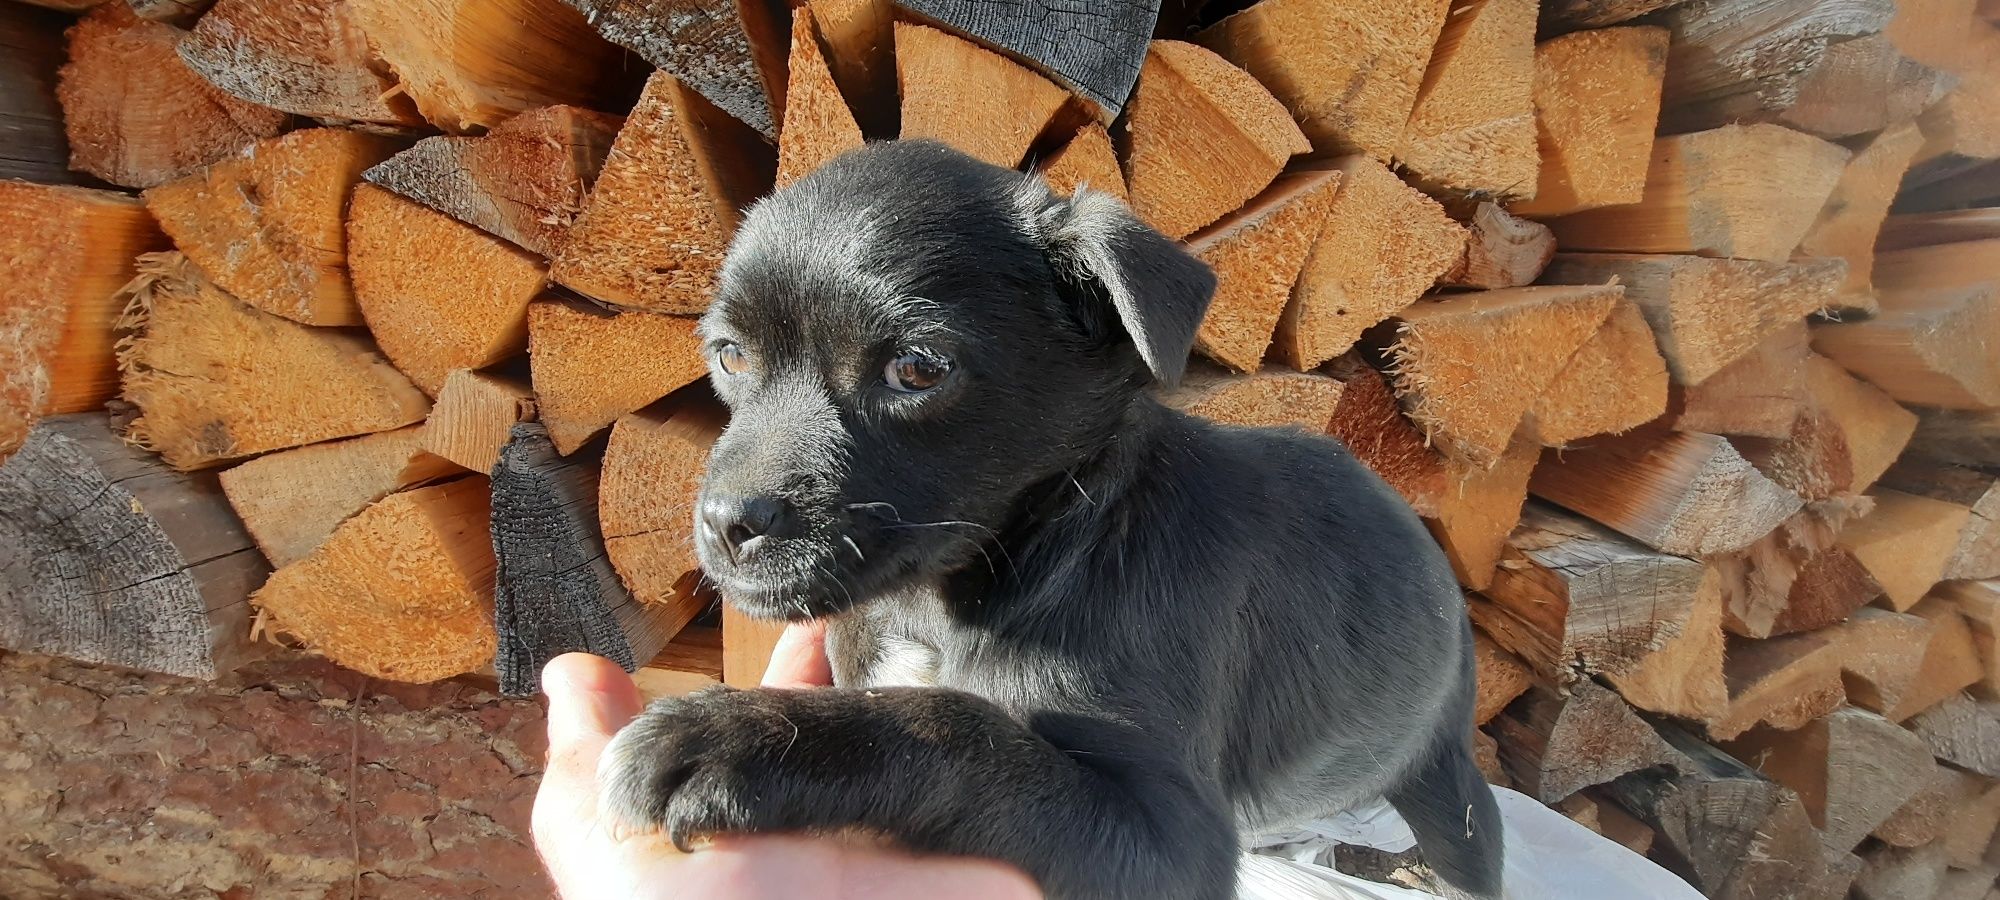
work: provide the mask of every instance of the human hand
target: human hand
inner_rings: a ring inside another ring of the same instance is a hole
[[[589,654],[569,653],[549,662],[541,679],[548,696],[549,757],[532,813],[534,843],[564,900],[607,897],[673,900],[761,900],[807,896],[837,900],[912,900],[942,896],[984,900],[1035,900],[1041,896],[1033,882],[1018,870],[996,861],[961,858],[918,857],[895,849],[846,838],[779,835],[722,835],[697,853],[681,854],[661,835],[614,836],[600,821],[597,810],[599,757],[617,731],[639,714],[642,704],[631,678],[613,662]],[[819,625],[792,625],[779,641],[764,680],[766,686],[803,688],[832,682]]]

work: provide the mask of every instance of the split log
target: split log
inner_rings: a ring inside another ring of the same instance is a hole
[[[1426,190],[1438,195],[1491,197],[1504,202],[1531,197],[1538,182],[1539,164],[1534,93],[1537,0],[1454,0],[1432,55],[1396,155],[1399,164]]]
[[[128,4],[139,17],[185,28],[192,25],[209,10],[214,0],[128,0]]]
[[[1669,102],[1662,112],[1662,129],[1679,132],[1710,128],[1732,122],[1780,120],[1799,101],[1803,83],[1823,64],[1832,44],[1881,32],[1895,8],[1889,0],[1868,0],[1828,5],[1806,0],[1758,0],[1749,4],[1724,0],[1691,0],[1668,9],[1659,20],[1674,32],[1665,90]]]
[[[1674,255],[1558,253],[1541,279],[1551,284],[1603,284],[1615,279],[1624,286],[1626,297],[1639,305],[1652,326],[1676,384],[1697,385],[1755,349],[1759,343],[1832,302],[1844,277],[1844,267],[1837,259],[1784,263]]]
[[[491,541],[498,564],[494,599],[498,647],[495,663],[502,693],[528,696],[540,690],[539,673],[548,660],[567,652],[587,652],[608,658],[629,672],[655,656],[687,620],[635,599],[613,570],[598,522],[599,466],[580,458],[559,456],[540,423],[517,424],[492,473]]]
[[[1707,733],[1719,741],[1730,741],[1763,723],[1782,731],[1792,731],[1839,708],[1846,700],[1841,670],[1848,648],[1839,634],[1830,629],[1758,640],[1729,637],[1725,653],[1724,674],[1729,700],[1723,709],[1705,722]]]
[[[1668,32],[1655,27],[1628,27],[1575,33],[1544,42],[1536,48],[1534,93],[1540,158],[1538,186],[1533,197],[1512,207],[1517,214],[1541,217],[1559,216],[1591,209],[1639,202],[1644,196],[1667,56]]]
[[[2000,783],[1993,779],[1953,770],[1951,774],[1956,782],[1948,793],[1951,799],[1939,842],[1944,846],[1949,865],[1960,868],[1974,868],[1985,864],[1985,856],[1995,834],[2000,828]]]
[[[1905,123],[1873,137],[1850,160],[1818,218],[1797,249],[1801,256],[1843,259],[1847,263],[1846,278],[1832,307],[1873,313],[1878,308],[1873,294],[1872,277],[1876,240],[1904,175],[1923,139],[1914,125]]]
[[[2000,159],[1984,162],[1977,162],[1945,179],[1921,184],[1912,183],[1899,193],[1891,211],[1899,213],[1911,213],[1993,206],[2000,203]]]
[[[760,683],[767,668],[775,645],[784,630],[784,623],[748,617],[733,605],[725,602],[722,606],[723,671],[724,683],[738,688],[753,688]]]
[[[2000,481],[1993,475],[1968,468],[1904,460],[1885,473],[1882,483],[1885,487],[1967,507],[1970,515],[1943,573],[1944,580],[2000,578],[2000,523]]]
[[[604,460],[598,512],[611,562],[626,586],[640,602],[657,607],[668,625],[690,621],[708,606],[708,598],[689,590],[700,577],[694,542],[695,507],[710,448],[723,429],[727,413],[710,397],[697,395],[622,417],[613,429]]]
[[[1900,213],[1887,216],[1882,223],[1875,248],[1884,252],[1945,244],[2000,239],[2000,206],[1923,212]]]
[[[1095,106],[1094,117],[1107,125],[1117,118],[1140,75],[1141,65],[1161,7],[1160,0],[1118,0],[1082,7],[1064,3],[1038,2],[1025,7],[1010,0],[896,0],[899,7],[943,27],[1005,50],[1060,83]]]
[[[1548,454],[1536,472],[1530,489],[1538,496],[1583,515],[1665,553],[1696,557],[1741,550],[1802,508],[1802,500],[1764,477],[1722,437],[1644,427],[1624,435],[1596,440],[1584,447]]]
[[[1199,352],[1239,372],[1255,371],[1261,364],[1305,261],[1328,223],[1341,180],[1337,170],[1317,170],[1279,176],[1265,192],[1245,206],[1188,239],[1188,249],[1210,266],[1217,278],[1217,287],[1196,337],[1195,346]]]
[[[170,25],[138,19],[124,3],[106,3],[68,30],[68,62],[61,70],[58,91],[68,135],[71,167],[125,187],[148,188],[171,181],[233,156],[259,140],[279,134],[290,119],[285,113],[253,104],[220,91],[183,63],[174,50],[182,32]]]
[[[0,180],[18,179],[47,184],[68,184],[81,180],[67,167],[70,154],[62,109],[57,97],[57,73],[66,60],[62,31],[74,20],[52,10],[35,8],[22,3],[0,7],[0,126],[9,136],[0,146]]]
[[[1578,349],[1530,407],[1525,425],[1543,446],[1560,447],[1593,435],[1623,433],[1660,417],[1667,410],[1668,370],[1645,316],[1638,305],[1621,299],[1601,327]]]
[[[1662,738],[1689,761],[1681,771],[1653,768],[1625,775],[1602,790],[1606,795],[1657,831],[1654,858],[1711,897],[1744,900],[1792,895],[1796,886],[1815,883],[1826,875],[1826,861],[1817,835],[1797,795],[1679,729],[1672,726],[1660,728]]]
[[[1038,171],[1056,193],[1068,196],[1085,187],[1114,196],[1129,203],[1129,197],[1124,176],[1111,137],[1102,124],[1089,122],[1079,129],[1071,139],[1039,165]]]
[[[218,0],[177,46],[181,60],[210,83],[236,97],[266,107],[309,117],[411,126],[423,124],[423,119],[386,65],[371,51],[351,4],[337,0]],[[171,6],[181,0],[165,0]]]
[[[2000,865],[1988,860],[1976,869],[1947,868],[1934,900],[1991,900],[2000,894],[2000,887],[1996,887],[1996,878],[2000,878]]]
[[[136,254],[163,249],[167,243],[144,208],[133,198],[108,191],[0,180],[0,333],[9,336],[0,346],[0,461],[21,444],[38,416],[85,412],[101,408],[118,390],[113,327],[123,306],[117,291],[133,277]]]
[[[1494,202],[1480,202],[1467,222],[1468,238],[1464,255],[1439,281],[1445,286],[1486,290],[1532,285],[1551,260],[1557,249],[1553,234],[1545,225],[1517,217]]]
[[[1836,145],[1774,125],[1749,125],[1659,138],[1654,145],[1642,199],[1637,203],[1573,213],[1551,221],[1560,245],[1568,249],[1654,253],[1683,253],[1781,262],[1788,259],[1810,228],[1841,175],[1851,153]]]
[[[1589,522],[1540,504],[1529,504],[1508,541],[1491,583],[1468,602],[1474,622],[1532,667],[1543,681],[1566,686],[1582,673],[1621,676],[1636,673],[1649,656],[1686,631],[1706,576],[1703,565],[1692,560],[1651,552]]]
[[[1946,853],[1942,843],[1909,849],[1883,845],[1863,851],[1864,866],[1853,887],[1853,896],[1858,900],[1907,900],[1911,898],[1935,898],[1942,885],[1947,865]]]
[[[1472,743],[1473,761],[1481,776],[1488,784],[1510,788],[1511,784],[1499,759],[1497,741],[1485,731],[1475,728],[1472,732]]]
[[[1948,601],[1932,597],[1910,608],[1908,615],[1926,620],[1931,625],[1928,640],[1921,643],[1921,655],[1913,671],[1907,666],[1885,667],[1876,672],[1853,671],[1847,688],[1851,701],[1857,706],[1879,713],[1893,721],[1902,722],[1982,680],[1985,673],[1969,626]]]
[[[1854,556],[1881,587],[1891,609],[1904,612],[1923,599],[1940,580],[1971,514],[1964,506],[1882,488],[1870,494],[1876,504],[1873,510],[1841,531],[1838,544]]]
[[[891,0],[807,0],[816,22],[832,73],[865,133],[875,137],[896,134],[898,94],[893,30],[894,8]]]
[[[491,475],[501,449],[510,438],[514,425],[536,419],[536,400],[528,384],[503,376],[458,369],[446,377],[422,431],[422,449],[471,471]]]
[[[793,12],[783,128],[779,135],[775,187],[784,187],[842,153],[862,147],[864,140],[861,128],[836,83],[809,7],[801,7]]]
[[[486,367],[516,355],[526,347],[526,307],[546,288],[546,270],[541,261],[523,250],[386,190],[363,183],[355,191],[347,223],[349,269],[355,300],[383,353],[421,389],[435,397],[454,370]]]
[[[772,140],[778,135],[779,112],[786,107],[785,35],[788,29],[784,5],[762,0],[564,0],[579,11],[608,39],[632,50],[659,69],[704,96],[710,103]]]
[[[337,664],[372,677],[420,684],[478,670],[492,662],[496,644],[492,604],[495,564],[489,532],[489,485],[485,477],[471,476],[452,482],[391,494],[344,522],[308,557],[278,570],[250,599],[273,631],[295,638]]]
[[[1474,648],[1476,695],[1473,725],[1484,725],[1526,691],[1533,682],[1533,676],[1527,666],[1480,630],[1474,629]]]
[[[1793,425],[1804,412],[1807,402],[1806,359],[1810,351],[1807,325],[1801,320],[1774,331],[1744,354],[1694,385],[1669,387],[1670,416],[1675,430],[1753,437],[1784,438],[1791,434]]]
[[[689,625],[681,630],[652,660],[633,673],[633,679],[642,697],[648,700],[665,697],[685,696],[701,689],[722,683],[722,641],[720,627],[704,625]]]
[[[521,113],[478,137],[430,137],[366,170],[368,181],[544,257],[560,256],[569,231],[603,165],[621,121],[616,117],[568,106],[550,106]]]
[[[251,644],[248,596],[270,570],[228,507],[211,474],[175,474],[150,455],[119,442],[100,413],[45,419],[0,469],[0,585],[0,647],[209,680],[258,655]]]
[[[1956,82],[1954,75],[1905,56],[1887,34],[1871,34],[1828,45],[1818,61],[1796,84],[1796,96],[1789,107],[1767,118],[1811,134],[1836,139],[1877,132],[1913,120],[1947,93]]]
[[[630,96],[627,86],[633,69],[624,54],[603,40],[582,15],[557,0],[430,0],[415,5],[401,0],[348,0],[351,14],[372,48],[397,76],[402,88],[426,120],[447,131],[462,133],[491,128],[526,110],[553,105],[589,106]]]
[[[1540,17],[1542,31],[1549,34],[1592,29],[1599,29],[1637,18],[1683,1],[1681,0],[1548,0],[1542,6]]]
[[[265,556],[276,567],[287,566],[310,555],[347,519],[391,493],[458,474],[458,470],[446,461],[422,452],[422,428],[414,426],[350,439],[305,446],[260,457],[221,473],[220,482],[228,501]]]
[[[1875,282],[1885,291],[1917,296],[1903,300],[1904,305],[1914,304],[1925,293],[1943,292],[1988,285],[1993,281],[1992,268],[2000,257],[2000,239],[1986,239],[1916,247],[1879,253],[1876,261]]]
[[[1963,466],[2000,468],[2000,409],[1962,410],[1927,408],[1917,410],[1918,424],[1908,452],[1909,457],[1934,462]]]
[[[1404,309],[1396,342],[1389,350],[1396,388],[1413,420],[1447,455],[1475,465],[1490,465],[1504,450],[1529,409],[1563,370],[1568,360],[1601,329],[1623,292],[1616,284],[1603,286],[1531,287],[1457,295]]]
[[[531,377],[539,403],[538,413],[557,449],[567,456],[620,417],[639,409],[706,375],[706,355],[694,330],[695,320],[640,312],[611,313],[581,302],[553,301],[530,304],[528,318]],[[604,378],[605,372],[618,372],[618,378]]]
[[[1850,549],[1837,543],[1836,536],[1845,532],[1848,521],[1865,510],[1866,501],[1840,500],[1814,503],[1744,550],[1714,558],[1711,562],[1721,576],[1727,630],[1753,639],[1820,629],[1843,621],[1858,608],[1881,595],[1882,588]]]
[[[1020,164],[1030,148],[1046,133],[1072,129],[1080,116],[1067,113],[1074,101],[1068,92],[1045,77],[977,44],[926,26],[900,21],[895,23],[898,81],[901,88],[901,138],[908,139],[934,138],[985,162],[1011,168]]]
[[[1446,458],[1443,487],[1431,504],[1435,512],[1423,515],[1423,522],[1442,548],[1458,580],[1464,586],[1477,590],[1486,588],[1492,580],[1508,536],[1518,519],[1527,497],[1528,482],[1541,450],[1532,440],[1517,438],[1491,466],[1469,464]]]
[[[1962,581],[1940,584],[1934,593],[1952,605],[1968,624],[1984,670],[1984,677],[1970,689],[1983,700],[2000,702],[2000,583],[1988,581]],[[1986,773],[2000,778],[2000,770]],[[1994,743],[1995,750],[2000,750],[2000,743]]]
[[[1625,673],[1605,676],[1624,698],[1638,709],[1699,721],[1721,715],[1729,700],[1723,665],[1726,643],[1723,628],[1723,603],[1719,575],[1710,568],[1697,588],[1694,601],[1679,635],[1669,638]]]
[[[345,326],[363,324],[348,278],[344,215],[361,171],[391,155],[396,145],[388,139],[345,130],[311,129],[259,143],[248,153],[211,166],[200,173],[147,190],[144,202],[179,249],[224,290],[256,308],[309,325]]]
[[[1739,438],[1734,441],[1739,451],[1773,481],[1810,501],[1866,491],[1894,463],[1913,434],[1917,417],[1897,404],[1891,396],[1847,374],[1835,363],[1815,354],[1806,360],[1807,410],[1795,421],[1791,434],[1783,440]]]
[[[1721,748],[1769,778],[1798,792],[1814,826],[1820,829],[1823,842],[1829,850],[1850,850],[1925,786],[1935,765],[1924,742],[1906,730],[1872,713],[1850,708],[1838,710],[1793,732],[1756,728]]]
[[[141,258],[129,308],[117,327],[130,333],[118,348],[123,397],[136,413],[123,427],[127,440],[162,454],[170,465],[183,470],[204,468],[264,452],[396,428],[422,421],[428,411],[428,399],[359,336],[345,331],[311,328],[254,309],[219,289],[180,254],[151,254]]]
[[[652,311],[696,313],[706,308],[740,209],[769,189],[776,159],[756,134],[668,76],[655,73],[618,135],[583,209],[571,225],[561,254],[552,261],[551,277],[558,282],[600,300]]]
[[[1425,442],[1422,434],[1402,413],[1391,389],[1381,374],[1369,366],[1344,359],[1331,364],[1327,370],[1345,385],[1326,433],[1342,442],[1359,460],[1397,491],[1420,515],[1436,517],[1449,480],[1445,459]]]
[[[1654,830],[1597,793],[1589,790],[1568,797],[1559,807],[1566,815],[1600,835],[1642,856],[1649,854],[1656,836]]]
[[[1972,61],[1969,56],[1972,49],[1970,34],[1980,0],[1905,0],[1896,4],[1895,14],[1882,32],[1901,51],[1918,62],[1950,72],[1966,72]]]
[[[1899,808],[1872,832],[1871,836],[1891,846],[1913,848],[1933,844],[1941,834],[1951,811],[1951,792],[1956,786],[1959,774],[1950,768],[1933,764],[1927,771],[1930,777],[1913,797]]]
[[[1902,402],[1939,407],[1982,409],[2000,405],[2000,358],[1989,351],[1984,335],[2000,331],[2000,286],[1983,285],[1968,289],[1909,295],[1883,295],[1881,315],[1864,322],[1822,324],[1813,328],[1813,348]],[[1876,271],[1880,273],[1883,259],[1896,254],[1879,254]]]
[[[1341,171],[1341,182],[1323,231],[1308,255],[1273,339],[1277,359],[1300,371],[1314,368],[1351,349],[1364,331],[1418,300],[1462,256],[1467,238],[1466,230],[1450,219],[1440,204],[1404,183],[1381,164],[1364,156],[1348,156],[1330,165]]]
[[[1132,208],[1139,218],[1173,239],[1181,239],[1238,208],[1269,185],[1292,156],[1313,149],[1282,105],[1255,79],[1206,48],[1177,41],[1155,41],[1147,55],[1129,112],[1127,167]]]
[[[1212,366],[1191,366],[1178,387],[1162,398],[1165,403],[1186,413],[1230,425],[1253,427],[1296,426],[1315,433],[1324,429],[1337,408],[1343,388],[1342,383],[1325,375],[1274,370],[1235,375]]]
[[[1316,0],[1266,0],[1222,20],[1195,37],[1270,88],[1291,112],[1319,154],[1366,154],[1386,164],[1399,148],[1434,48],[1446,21],[1450,0],[1417,0],[1409,3],[1362,5],[1330,4]]]
[[[1990,777],[2000,777],[2000,703],[1992,700],[1979,701],[1960,693],[1913,717],[1907,724],[1927,753],[1958,767]]]
[[[1968,39],[1967,63],[1958,86],[1920,116],[1918,122],[1926,137],[1925,147],[1920,150],[1910,178],[1916,184],[1944,183],[1963,172],[2000,155],[2000,27],[1975,22],[1964,31]]]
[[[1571,685],[1567,697],[1545,686],[1534,686],[1489,725],[1499,743],[1501,761],[1518,789],[1546,803],[1555,803],[1586,787],[1604,784],[1632,772],[1661,766],[1677,770],[1687,766],[1687,760],[1613,692],[1585,678]]]

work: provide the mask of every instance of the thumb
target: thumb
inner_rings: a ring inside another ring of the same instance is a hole
[[[642,704],[634,682],[618,665],[605,658],[585,653],[569,653],[555,658],[544,669],[542,683],[549,700],[547,723],[551,757],[573,754],[584,757],[593,765],[603,747],[617,731],[639,714]]]

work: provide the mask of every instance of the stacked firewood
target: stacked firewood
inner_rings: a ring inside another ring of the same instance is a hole
[[[161,0],[1,0],[0,307],[0,553],[0,646],[206,678],[278,645],[306,649],[371,676],[416,682],[472,674],[525,694],[551,655],[586,648],[626,663],[657,693],[756,680],[774,629],[718,608],[695,569],[690,508],[710,444],[724,426],[693,330],[744,206],[866,140],[923,137],[1044,176],[1059,191],[1107,191],[1211,264],[1221,279],[1188,379],[1166,401],[1224,422],[1302,427],[1336,436],[1412,503],[1452,560],[1478,629],[1481,745],[1491,776],[1671,867],[1711,897],[1992,898],[2000,851],[2000,4],[1985,0],[1195,0],[1044,4],[975,0]]]

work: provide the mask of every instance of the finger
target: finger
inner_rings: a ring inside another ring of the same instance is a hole
[[[762,683],[768,687],[799,688],[827,686],[832,684],[831,666],[825,650],[825,622],[818,620],[788,624],[775,646]]]
[[[605,658],[585,653],[569,653],[557,657],[545,667],[542,678],[543,687],[549,698],[548,727],[551,755],[560,750],[583,750],[593,758],[619,729],[636,717],[643,706],[633,680],[616,664]]]
[[[690,857],[674,871],[674,883],[686,897],[726,896],[743,900],[780,900],[800,896],[800,884],[812,885],[812,895],[833,900],[923,900],[944,896],[977,900],[1041,900],[1034,882],[1018,869],[999,862],[969,858],[919,857],[896,849],[842,838],[769,835],[747,836],[718,836],[713,846]]]

